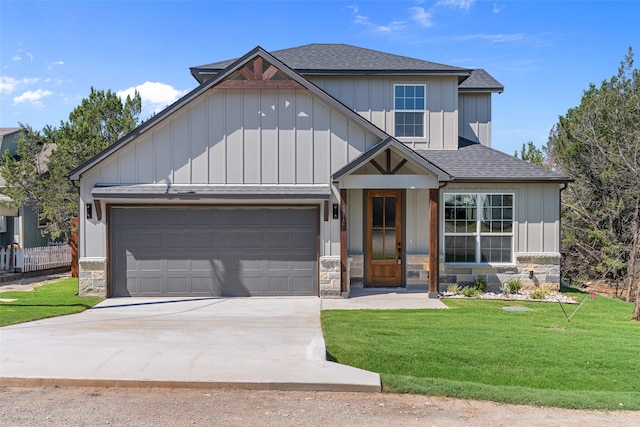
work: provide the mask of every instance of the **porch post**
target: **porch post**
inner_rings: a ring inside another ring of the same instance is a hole
[[[438,207],[439,199],[439,188],[429,189],[429,276],[429,298],[438,298],[439,266],[439,252],[438,248],[439,244],[439,211]]]
[[[340,189],[340,273],[341,293],[347,292],[348,285],[347,282],[347,189]]]

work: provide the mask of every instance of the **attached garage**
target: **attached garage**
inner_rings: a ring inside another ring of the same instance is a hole
[[[318,231],[319,211],[318,207],[270,206],[225,207],[199,206],[182,207],[173,205],[148,207],[132,206],[113,206],[109,208],[110,296],[195,296],[318,296]]]

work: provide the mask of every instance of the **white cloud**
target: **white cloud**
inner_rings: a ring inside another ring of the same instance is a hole
[[[17,86],[18,82],[15,78],[7,76],[0,76],[0,94],[8,94],[13,92]]]
[[[26,52],[26,57],[27,55],[30,59],[31,64],[32,63],[34,58],[34,55],[32,53],[28,52]]]
[[[348,6],[354,16],[354,23],[362,25],[371,31],[383,34],[390,34],[402,31],[406,31],[409,24],[412,23],[424,28],[430,28],[434,26],[434,18],[445,9],[454,9],[468,11],[475,2],[475,0],[438,0],[434,5],[427,9],[421,6],[413,6],[406,10],[409,14],[407,21],[401,20],[397,20],[385,25],[372,22],[368,16],[359,13],[359,8],[356,6]],[[421,5],[425,1],[417,0],[414,4]]]
[[[11,59],[12,61],[17,62],[21,61],[22,59],[22,57],[18,54],[14,55]]]
[[[48,66],[47,71],[49,71],[54,67],[52,66],[60,65],[64,65],[64,62],[62,61],[57,61],[55,62],[54,62]]]
[[[436,4],[436,6],[442,6],[461,9],[468,11],[473,4],[474,4],[475,0],[439,0]]]
[[[388,34],[394,32],[403,30],[406,26],[404,21],[392,21],[391,23],[384,25],[379,25],[371,22],[369,18],[365,16],[361,15],[356,15],[355,19],[355,23],[363,25],[372,31],[380,33]]]
[[[39,89],[35,91],[29,91],[25,92],[21,95],[13,98],[14,105],[21,103],[30,103],[35,106],[42,106],[42,99],[49,96],[53,94],[53,92],[46,90]]]
[[[9,76],[0,76],[0,94],[9,94],[13,92],[21,85],[32,85],[38,82],[40,80],[37,78],[23,78],[19,80]]]
[[[499,13],[503,10],[505,6],[500,6],[496,3],[494,3],[493,6],[492,12],[495,14]]]
[[[525,33],[501,34],[480,34],[476,34],[466,35],[454,37],[454,39],[459,41],[478,40],[482,40],[487,41],[491,43],[511,43],[523,41],[525,38]]]
[[[412,20],[416,22],[421,26],[429,28],[433,26],[431,19],[432,15],[421,7],[411,7],[410,10],[412,14]]]
[[[156,113],[176,101],[188,91],[179,91],[170,85],[158,82],[151,82],[147,81],[140,85],[116,92],[117,96],[124,100],[128,96],[133,96],[136,90],[141,96],[143,111],[149,114]]]

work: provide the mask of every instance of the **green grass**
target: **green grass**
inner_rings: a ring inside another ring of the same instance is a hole
[[[587,300],[569,323],[559,305],[554,303],[448,299],[443,301],[451,310],[398,310],[322,311],[322,324],[329,357],[337,362],[380,373],[385,390],[402,393],[416,393],[488,400],[500,402],[591,409],[640,409],[640,323],[630,321],[633,304],[597,296],[594,300]],[[525,312],[504,311],[501,307],[519,305],[533,309]],[[572,314],[577,306],[564,306],[568,314]],[[573,291],[568,291],[581,300],[586,295]]]
[[[4,326],[36,320],[81,312],[93,306],[102,300],[101,298],[75,296],[78,289],[78,279],[69,278],[35,288],[33,291],[17,291],[0,293],[0,299],[17,299],[13,302],[0,302],[0,326]]]

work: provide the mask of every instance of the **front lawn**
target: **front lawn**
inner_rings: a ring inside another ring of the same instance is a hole
[[[329,358],[341,363],[380,373],[384,389],[391,392],[428,394],[516,403],[592,409],[640,409],[640,323],[630,321],[633,304],[597,296],[592,300],[588,300],[568,323],[559,304],[551,303],[449,299],[443,300],[450,310],[396,310],[322,311],[322,322]],[[532,311],[504,311],[503,306],[529,307]],[[576,304],[565,308],[569,315],[575,310]],[[585,294],[574,293],[581,301]]]
[[[4,326],[36,320],[81,312],[93,306],[102,300],[101,298],[75,296],[78,290],[78,279],[69,278],[38,287],[31,291],[0,292],[0,299],[7,300],[16,299],[12,302],[0,302],[0,326]]]

